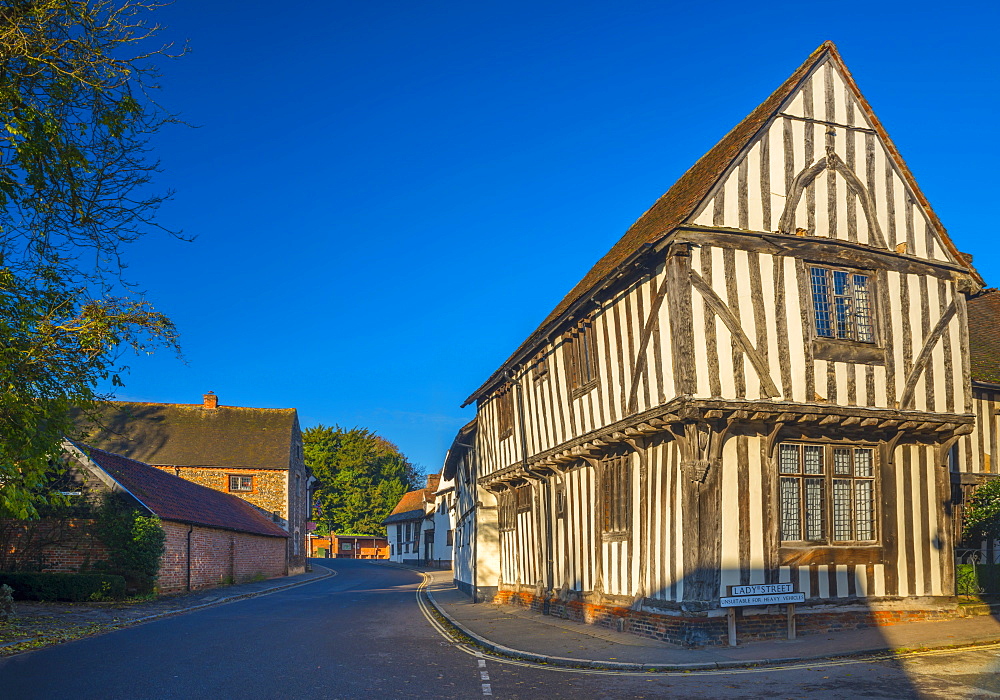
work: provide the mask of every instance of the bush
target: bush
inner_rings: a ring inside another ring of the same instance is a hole
[[[165,535],[158,518],[145,516],[118,494],[108,494],[97,511],[96,528],[97,535],[107,548],[110,560],[101,567],[110,572],[125,577],[128,591],[139,594],[147,594],[153,592],[165,546]]]
[[[975,597],[980,595],[995,596],[1000,594],[1000,564],[963,564],[956,566],[956,572],[957,594],[966,596]]]
[[[1000,539],[1000,479],[991,479],[976,488],[971,494],[964,516],[964,528],[963,535],[967,541],[977,542]]]
[[[13,598],[17,600],[68,601],[74,602],[125,598],[125,580],[123,576],[103,574],[0,572],[0,585],[9,585],[13,590]]]

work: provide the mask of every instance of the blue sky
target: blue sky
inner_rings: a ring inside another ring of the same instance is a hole
[[[458,405],[515,349],[587,270],[688,167],[773,90],[825,39],[832,39],[960,249],[969,252],[988,283],[1000,283],[1000,266],[993,224],[998,87],[994,29],[999,15],[992,3],[874,3],[853,6],[809,3],[525,2],[306,2],[279,6],[254,0],[180,1],[158,12],[167,39],[189,43],[191,54],[163,66],[161,101],[197,128],[167,128],[153,142],[164,169],[159,182],[177,194],[161,211],[160,222],[197,238],[192,244],[153,234],[129,248],[129,274],[179,326],[185,356],[131,357],[122,399],[192,403],[212,389],[226,405],[297,408],[304,428],[319,423],[369,427],[398,444],[415,463],[436,472],[457,429],[475,414]]]

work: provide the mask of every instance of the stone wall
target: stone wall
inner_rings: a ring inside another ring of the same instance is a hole
[[[286,538],[269,537],[196,526],[191,526],[190,586],[192,590],[232,583],[242,583],[257,579],[267,579],[286,575]],[[161,593],[187,590],[188,565],[187,544],[189,525],[166,521],[162,523],[166,536],[166,550],[158,581]]]

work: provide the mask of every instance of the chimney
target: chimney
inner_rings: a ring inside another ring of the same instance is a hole
[[[203,395],[203,409],[208,410],[213,410],[217,409],[218,405],[218,398],[211,390],[209,392]]]
[[[440,480],[440,474],[428,474],[427,477],[427,488],[435,492],[438,488]]]

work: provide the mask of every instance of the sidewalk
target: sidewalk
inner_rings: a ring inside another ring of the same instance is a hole
[[[9,623],[0,623],[0,656],[7,656],[143,622],[270,593],[305,584],[335,575],[330,569],[313,563],[313,570],[299,575],[208,589],[135,603],[75,603],[15,601],[15,616]]]
[[[989,615],[942,621],[907,623],[885,627],[801,636],[795,640],[757,641],[734,647],[710,647],[702,649],[689,649],[637,636],[539,614],[517,607],[484,603],[474,604],[452,584],[452,571],[428,571],[424,573],[432,579],[425,590],[434,607],[457,628],[480,645],[504,655],[551,664],[627,670],[691,670],[774,664],[893,651],[944,648],[1000,642],[1000,621]]]

